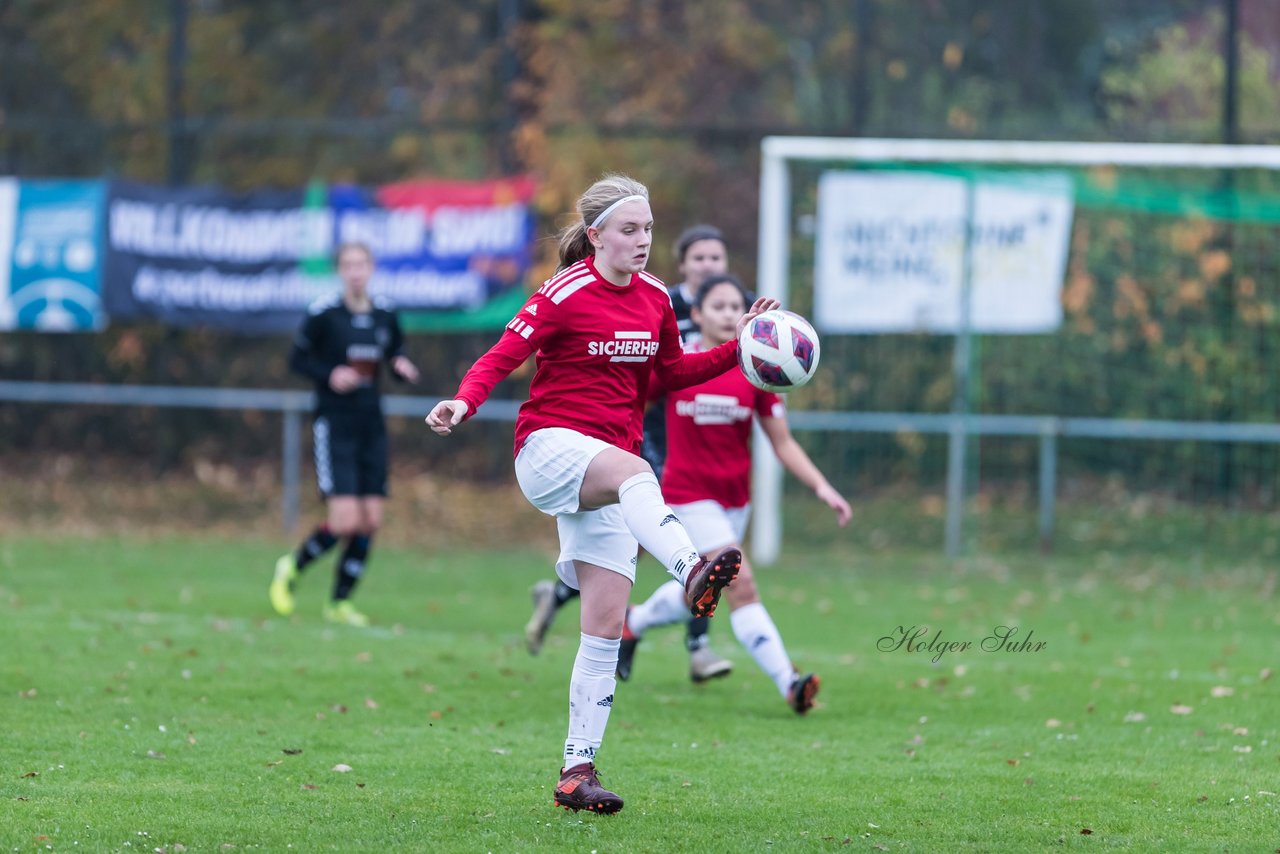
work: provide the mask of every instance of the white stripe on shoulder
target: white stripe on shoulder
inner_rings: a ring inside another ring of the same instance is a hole
[[[595,281],[595,275],[588,273],[570,281],[558,287],[553,291],[547,294],[553,303],[559,304],[584,287]]]
[[[548,279],[544,283],[539,289],[540,292],[545,293],[572,278],[576,278],[588,269],[585,260],[571,265]]]
[[[643,280],[649,284],[661,290],[670,302],[670,294],[666,285],[658,278],[642,270],[638,275]]]
[[[341,293],[334,292],[317,298],[308,306],[308,313],[312,315],[317,315],[337,306],[341,300]]]

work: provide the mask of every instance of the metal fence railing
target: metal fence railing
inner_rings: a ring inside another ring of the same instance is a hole
[[[1038,416],[792,411],[788,416],[793,431],[896,434],[909,433],[945,435],[952,439],[949,448],[974,436],[1032,437],[1038,440],[1037,486],[1039,539],[1042,548],[1050,548],[1054,533],[1058,443],[1061,438],[1245,443],[1280,445],[1280,424],[1086,418]],[[0,400],[11,403],[169,407],[280,412],[283,417],[281,444],[282,519],[286,530],[298,523],[303,419],[312,409],[312,393],[304,391],[0,381]],[[753,528],[753,547],[762,564],[776,558],[782,535],[780,519],[757,514]],[[422,418],[440,398],[390,395],[382,399],[387,416]],[[514,422],[521,401],[497,399],[488,401],[474,417],[481,420]],[[963,511],[962,502],[947,501],[947,523],[959,526]]]

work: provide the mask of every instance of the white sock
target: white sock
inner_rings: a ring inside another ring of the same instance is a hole
[[[756,602],[733,610],[729,616],[736,637],[752,656],[761,669],[773,680],[784,699],[795,675],[793,665],[786,651],[777,628],[762,603]]]
[[[699,561],[700,556],[694,547],[685,528],[663,499],[656,477],[650,471],[628,478],[618,488],[619,502],[626,525],[641,546],[666,566],[669,572],[683,585],[691,568]]]
[[[674,579],[662,584],[645,602],[631,608],[627,620],[630,629],[639,638],[649,629],[658,626],[687,621],[690,613],[685,601],[685,593],[683,585]]]
[[[563,767],[567,769],[583,763],[592,762],[601,744],[613,702],[620,639],[606,639],[582,633],[571,677],[568,734],[565,742]]]

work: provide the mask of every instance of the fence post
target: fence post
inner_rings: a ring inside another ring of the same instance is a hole
[[[1059,430],[1058,420],[1050,418],[1042,422],[1039,445],[1039,539],[1041,552],[1046,554],[1051,551],[1055,520],[1057,437]]]
[[[966,508],[966,454],[968,442],[972,361],[972,320],[973,248],[975,225],[976,191],[975,178],[967,175],[964,179],[965,208],[963,223],[963,239],[961,266],[959,318],[953,361],[954,383],[947,466],[945,538],[945,551],[948,558],[955,559],[961,554],[963,543],[963,520]]]
[[[282,512],[283,526],[286,532],[292,532],[298,523],[301,443],[301,413],[297,408],[289,407],[284,410],[282,446]]]

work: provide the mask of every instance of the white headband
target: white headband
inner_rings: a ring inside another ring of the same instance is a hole
[[[598,229],[601,225],[616,208],[625,203],[638,200],[643,201],[647,201],[646,197],[641,195],[629,195],[619,199],[610,205],[598,215],[589,227]]]

